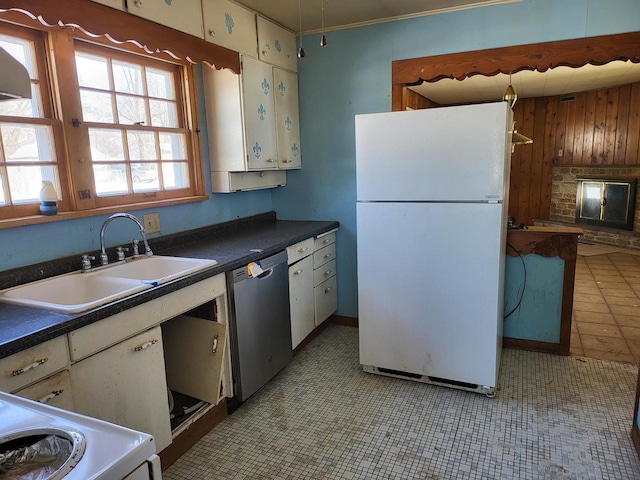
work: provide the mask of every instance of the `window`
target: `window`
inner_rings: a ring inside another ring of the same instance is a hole
[[[37,212],[37,204],[42,180],[50,180],[60,192],[59,172],[54,127],[58,123],[53,119],[46,87],[46,78],[43,74],[43,65],[37,60],[44,55],[40,37],[27,31],[23,32],[12,27],[11,34],[0,33],[0,46],[22,63],[26,68],[31,79],[32,99],[21,99],[0,102],[0,218],[29,215]]]
[[[51,180],[58,190],[60,211],[67,212],[119,206],[146,206],[153,202],[168,202],[202,196],[202,182],[196,175],[201,175],[194,138],[193,99],[187,94],[193,90],[189,83],[188,67],[89,43],[73,36],[73,31],[38,32],[0,23],[0,45],[22,63],[31,74],[33,99],[0,102],[0,219],[18,218],[38,214],[39,192],[42,180]]]

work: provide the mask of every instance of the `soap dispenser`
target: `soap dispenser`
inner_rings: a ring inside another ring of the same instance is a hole
[[[49,216],[57,214],[58,210],[57,202],[58,200],[58,196],[54,186],[52,182],[47,180],[42,180],[42,184],[39,196],[41,202],[40,205],[40,210],[41,214]]]

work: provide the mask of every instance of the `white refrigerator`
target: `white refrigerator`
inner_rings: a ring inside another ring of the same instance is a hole
[[[359,331],[360,361],[365,371],[495,395],[501,352],[503,315],[503,283],[511,141],[512,112],[506,102],[492,103],[356,116],[357,240]]]

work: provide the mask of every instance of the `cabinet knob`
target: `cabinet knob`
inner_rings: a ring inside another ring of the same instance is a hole
[[[328,254],[325,254],[323,258],[330,258],[332,255],[330,253],[326,253]]]
[[[267,159],[266,162],[269,163],[274,163],[277,161],[273,159]]]
[[[48,404],[51,400],[60,395],[65,391],[63,390],[55,390],[37,400],[39,403]]]
[[[323,273],[325,274],[323,275],[328,276],[332,274],[332,270],[328,270]]]
[[[323,240],[323,243],[326,244],[331,242],[331,239],[329,238],[327,238]]]
[[[13,371],[11,376],[18,376],[33,370],[39,366],[47,362],[49,358],[42,358],[44,359],[39,359],[34,362],[31,364]]]
[[[136,7],[141,8],[143,4],[142,0],[135,0],[134,4],[135,4]]]
[[[299,248],[298,251],[300,253],[302,253],[308,250],[308,247],[301,247],[303,248]]]
[[[215,37],[216,35],[215,31],[211,29],[208,32],[209,36]]]
[[[330,292],[333,288],[334,287],[327,287],[324,289],[324,293],[326,294]]]
[[[283,163],[292,163],[292,160],[285,159],[284,158]]]
[[[294,275],[298,275],[302,273],[302,269],[299,269],[294,272],[293,273]]]

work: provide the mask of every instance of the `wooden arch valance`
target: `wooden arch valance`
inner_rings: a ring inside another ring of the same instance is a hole
[[[0,0],[0,19],[38,29],[69,27],[78,29],[89,38],[99,39],[104,43],[105,38],[112,44],[142,49],[144,53],[181,61],[193,64],[203,62],[218,69],[227,68],[237,73],[241,72],[238,52],[207,42],[199,38],[112,8],[88,0],[66,0],[62,1],[42,0]]]
[[[507,74],[525,70],[536,70],[543,72],[551,68],[562,66],[577,68],[587,64],[602,65],[614,60],[640,62],[640,32],[620,34],[506,47],[392,61],[392,110],[402,110],[402,92],[405,87],[426,82],[434,82],[446,78],[462,80],[473,75],[495,76],[499,73]]]

